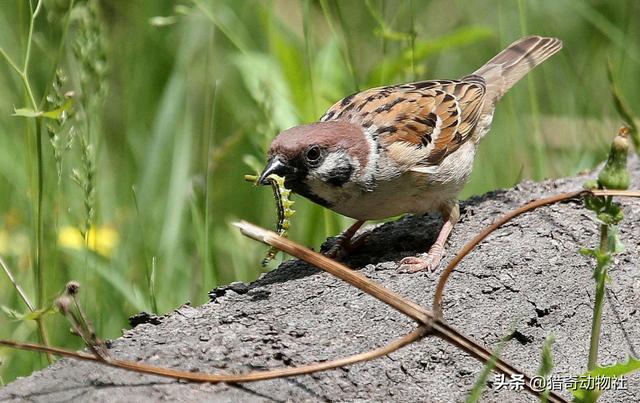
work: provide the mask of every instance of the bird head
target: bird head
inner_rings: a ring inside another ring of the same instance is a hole
[[[280,133],[273,141],[268,152],[268,161],[258,181],[260,185],[268,184],[267,177],[273,173],[285,178],[285,186],[297,193],[325,207],[332,207],[337,201],[337,196],[344,185],[356,182],[369,162],[370,144],[361,127],[347,122],[339,121],[329,121],[294,127]]]

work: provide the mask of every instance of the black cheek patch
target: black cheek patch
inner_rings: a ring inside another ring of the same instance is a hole
[[[324,207],[331,208],[332,204],[328,201],[314,194],[305,182],[308,173],[308,169],[299,159],[295,159],[288,162],[293,166],[297,168],[295,174],[285,177],[285,186],[294,192]]]
[[[296,182],[298,183],[294,183],[294,187],[292,189],[294,192],[310,200],[315,203],[320,205],[324,207],[330,208],[332,207],[332,203],[314,194],[311,190],[305,183],[301,182]]]
[[[333,186],[339,187],[344,185],[345,183],[349,181],[354,169],[352,165],[348,164],[349,165],[336,167],[329,172],[326,177],[325,181],[329,184]]]

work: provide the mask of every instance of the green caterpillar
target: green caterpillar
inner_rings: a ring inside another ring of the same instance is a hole
[[[295,202],[289,199],[291,191],[285,187],[285,179],[275,174],[271,174],[266,178],[270,183],[274,194],[274,198],[276,202],[277,212],[278,218],[276,226],[276,233],[281,236],[288,237],[288,230],[290,227],[290,218],[294,215],[295,211],[292,207]],[[271,246],[261,264],[264,268],[270,261],[274,259],[278,252],[277,248],[272,247]],[[258,177],[253,175],[245,175],[245,180],[257,184]]]

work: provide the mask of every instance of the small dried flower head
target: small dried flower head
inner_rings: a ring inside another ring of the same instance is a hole
[[[55,300],[54,304],[58,310],[64,314],[65,314],[70,311],[69,310],[71,305],[71,300],[68,296],[65,295],[61,296]]]
[[[75,295],[79,292],[80,284],[76,281],[71,281],[67,283],[66,288],[66,293],[71,296]]]

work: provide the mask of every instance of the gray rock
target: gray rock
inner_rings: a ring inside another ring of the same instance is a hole
[[[412,321],[358,290],[302,262],[291,259],[239,292],[217,292],[215,301],[199,307],[183,306],[154,325],[143,324],[127,332],[127,336],[113,341],[109,352],[114,357],[179,369],[215,373],[237,373],[324,361],[372,349],[410,332],[415,326]],[[593,300],[592,261],[577,252],[581,247],[596,245],[598,237],[597,224],[578,199],[529,212],[495,232],[461,263],[447,285],[444,301],[444,318],[464,333],[493,349],[505,334],[515,336],[504,347],[502,356],[531,375],[537,371],[542,344],[549,334],[555,334],[554,375],[565,376],[577,375],[586,369]],[[77,400],[105,402],[136,401],[340,401],[461,401],[467,396],[484,365],[442,340],[430,337],[382,358],[336,370],[292,378],[233,385],[193,384],[65,359],[0,389],[0,400],[50,402]],[[421,252],[434,239],[439,223],[437,217],[408,217],[374,228],[364,247],[347,262],[365,275],[425,307],[430,307],[438,273],[398,274],[393,270],[398,259]],[[605,308],[599,361],[607,365],[624,359],[631,352],[639,352],[640,252],[640,200],[626,199],[621,235],[627,249],[614,260]],[[454,230],[443,266],[464,244],[498,216],[532,199],[580,188],[585,176],[537,183],[523,182],[513,189],[496,191],[465,201],[461,223]],[[484,392],[483,401],[533,402],[537,400],[524,392],[497,390],[490,385]],[[640,394],[640,376],[629,376],[628,390],[604,392],[602,401],[637,401]],[[640,188],[640,164],[634,159],[634,188]]]

